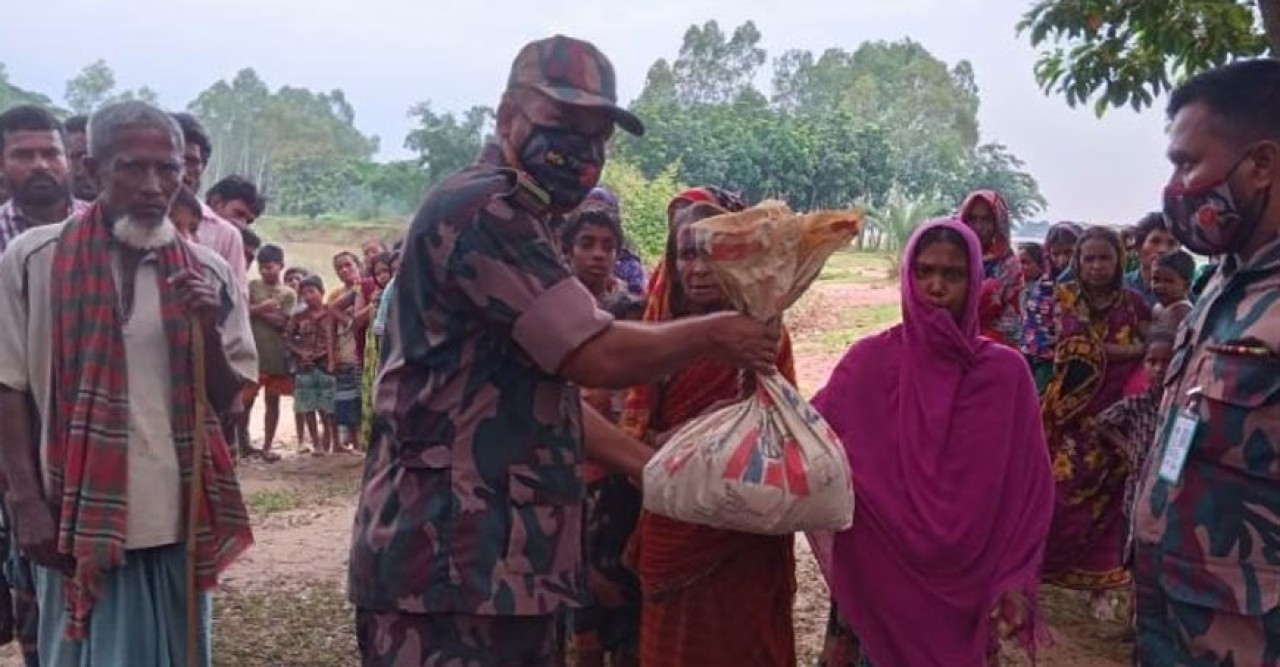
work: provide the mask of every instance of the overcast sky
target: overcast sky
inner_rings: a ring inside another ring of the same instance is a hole
[[[595,42],[616,64],[621,97],[628,102],[640,92],[647,69],[658,57],[674,58],[687,26],[716,18],[727,34],[743,20],[755,20],[771,59],[794,47],[819,52],[832,46],[851,50],[864,41],[912,37],[949,64],[967,58],[974,66],[982,100],[980,118],[983,141],[1000,141],[1026,161],[1050,203],[1046,218],[1127,224],[1157,206],[1168,168],[1163,158],[1164,120],[1158,108],[1144,113],[1112,111],[1099,121],[1089,109],[1069,109],[1061,97],[1045,97],[1033,79],[1034,52],[1014,28],[1029,0],[482,0],[206,0],[202,3],[146,0],[44,0],[11,6],[0,30],[0,58],[14,83],[61,100],[66,81],[99,57],[114,68],[120,88],[153,87],[167,107],[182,107],[217,79],[230,78],[242,67],[253,67],[273,89],[285,85],[344,90],[356,110],[359,129],[381,137],[383,158],[406,157],[402,141],[410,126],[406,111],[414,102],[430,99],[436,109],[455,110],[496,102],[513,55],[524,42],[558,32]]]

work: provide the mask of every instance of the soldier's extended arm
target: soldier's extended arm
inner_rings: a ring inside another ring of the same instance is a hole
[[[719,313],[711,315],[660,323],[615,322],[599,335],[585,343],[570,355],[559,371],[563,376],[583,386],[619,389],[655,381],[672,374],[696,359],[703,357],[717,358],[730,365],[766,372],[773,370],[779,343],[778,333],[747,316],[735,313]]]
[[[554,373],[583,386],[619,389],[661,379],[699,357],[713,357],[731,365],[762,371],[773,370],[779,338],[776,331],[739,313],[722,313],[664,323],[615,322],[597,306],[594,296],[571,274],[546,237],[545,229],[530,216],[498,203],[484,210],[476,222],[463,228],[444,263],[454,284],[471,303],[471,311],[491,324],[511,328],[513,338],[545,372]],[[412,237],[406,249],[411,258],[416,251],[429,255],[430,246]],[[414,283],[408,283],[410,297],[425,301],[426,295],[415,295]]]

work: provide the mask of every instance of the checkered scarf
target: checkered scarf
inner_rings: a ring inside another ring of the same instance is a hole
[[[66,587],[70,622],[66,632],[68,639],[84,639],[93,605],[104,589],[105,573],[125,563],[128,510],[128,385],[121,317],[112,266],[114,240],[97,203],[82,215],[67,222],[53,256],[52,377],[54,389],[48,414],[48,465],[54,498],[59,496],[58,551],[75,560],[75,570]],[[218,574],[253,542],[227,445],[211,408],[204,427],[207,437],[197,533],[197,585],[202,591],[214,587]],[[161,315],[169,344],[173,435],[181,471],[184,508],[190,496],[195,419],[195,401],[191,322],[177,293],[164,282],[175,272],[198,266],[187,243],[179,240],[155,251],[161,285]]]

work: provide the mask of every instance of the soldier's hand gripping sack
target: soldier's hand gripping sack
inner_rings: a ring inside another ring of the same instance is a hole
[[[644,470],[644,505],[647,510],[683,521],[757,534],[784,534],[801,531],[846,529],[852,524],[854,498],[849,467],[842,444],[824,420],[779,373],[756,378],[753,391],[744,400],[689,421],[670,437]],[[859,210],[796,215],[780,202],[765,202],[744,212],[719,216],[695,223],[692,228],[698,245],[705,250],[727,298],[735,308],[765,322],[777,321],[816,279],[828,257],[858,234],[863,215]]]

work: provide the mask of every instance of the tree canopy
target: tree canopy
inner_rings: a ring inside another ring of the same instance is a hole
[[[866,42],[852,49],[790,50],[773,59],[761,45],[762,33],[751,20],[728,30],[713,20],[687,28],[675,57],[657,59],[649,69],[644,88],[630,108],[647,121],[649,131],[643,139],[620,134],[612,141],[604,182],[618,191],[635,245],[650,258],[660,251],[665,234],[665,203],[685,184],[714,184],[741,192],[749,200],[780,197],[799,209],[837,208],[859,203],[886,212],[930,210],[956,205],[969,190],[987,186],[1005,192],[1018,219],[1035,215],[1046,203],[1022,161],[1001,143],[983,143],[977,118],[980,96],[971,64],[943,62],[916,41]],[[360,216],[403,215],[411,212],[428,186],[472,161],[494,129],[495,109],[476,105],[460,112],[436,109],[428,99],[406,110],[413,124],[402,142],[416,157],[392,162],[374,161],[381,141],[356,127],[356,111],[343,91],[268,85],[253,68],[246,68],[205,88],[185,107],[205,124],[215,147],[206,170],[206,186],[231,173],[251,179],[267,193],[274,213],[311,216],[339,212]],[[119,99],[157,100],[150,88],[119,91],[114,71],[98,59],[66,83],[63,97],[70,112],[87,113]],[[50,98],[13,86],[0,64],[0,108],[26,100],[54,108]]]
[[[644,90],[630,108],[647,121],[648,131],[642,139],[619,135],[612,156],[637,167],[650,179],[675,163],[678,180],[692,184],[711,183],[739,190],[750,199],[781,196],[801,208],[845,206],[857,202],[878,205],[896,187],[907,196],[958,202],[968,190],[992,186],[1006,192],[1017,217],[1032,216],[1046,205],[1036,183],[1018,158],[1000,144],[981,145],[977,118],[979,95],[971,65],[964,60],[950,67],[913,40],[865,43],[852,52],[832,47],[819,55],[803,50],[788,51],[773,62],[771,95],[767,95],[754,84],[768,55],[758,46],[762,35],[751,21],[726,34],[714,20],[688,29],[675,60],[658,59],[649,69]]]
[[[344,208],[348,185],[359,172],[353,165],[371,160],[378,147],[378,138],[363,135],[355,126],[355,111],[340,89],[324,92],[286,86],[272,91],[253,69],[243,69],[230,82],[219,80],[201,93],[187,108],[205,124],[216,147],[206,171],[206,182],[211,184],[227,174],[241,174],[251,179],[271,195],[273,210],[281,213],[314,215]]]
[[[1063,95],[1071,107],[1091,103],[1098,116],[1111,108],[1129,106],[1138,110],[1150,106],[1157,96],[1169,91],[1177,82],[1196,73],[1241,58],[1265,55],[1280,56],[1280,0],[1037,0],[1017,26],[1040,51],[1034,74],[1046,93]]]
[[[133,90],[120,91],[116,89],[116,81],[114,72],[103,59],[99,59],[85,67],[78,75],[67,82],[64,97],[72,113],[77,114],[89,114],[106,104],[125,100],[138,100],[154,104],[158,104],[158,96],[155,91],[146,86]]]
[[[59,108],[45,95],[24,89],[10,82],[6,68],[3,63],[0,63],[0,111],[16,105],[30,104],[39,105],[49,109],[59,115],[65,115],[65,111]]]
[[[417,121],[417,127],[409,132],[403,145],[418,154],[418,164],[425,171],[427,183],[432,183],[474,161],[491,129],[494,119],[494,110],[485,106],[473,106],[459,117],[452,112],[438,113],[432,110],[430,102],[424,101],[413,106],[408,114]]]

